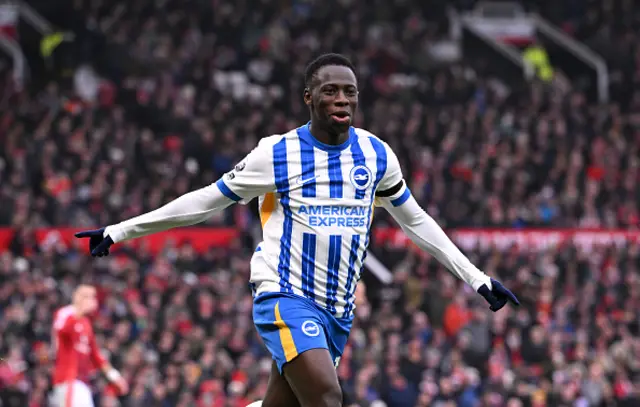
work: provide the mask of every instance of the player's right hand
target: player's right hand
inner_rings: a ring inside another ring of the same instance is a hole
[[[110,246],[114,244],[113,239],[109,236],[104,236],[105,227],[98,229],[79,232],[75,234],[75,238],[89,238],[89,248],[90,252],[93,257],[101,257],[109,255],[109,250]]]

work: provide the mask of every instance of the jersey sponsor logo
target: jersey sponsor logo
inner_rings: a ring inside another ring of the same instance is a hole
[[[373,179],[371,171],[366,166],[362,165],[358,165],[353,168],[350,173],[350,180],[355,189],[364,190],[371,186]]]
[[[313,321],[309,320],[306,320],[302,325],[302,330],[305,335],[312,337],[317,337],[320,333],[320,329],[317,323]]]
[[[298,211],[299,214],[308,216],[308,224],[312,227],[363,227],[367,225],[367,207],[358,207],[331,205],[309,205],[311,206],[302,205]]]

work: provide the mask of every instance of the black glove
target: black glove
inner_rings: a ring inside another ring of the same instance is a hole
[[[113,239],[109,236],[104,237],[105,228],[100,228],[100,229],[84,231],[76,233],[75,236],[77,238],[89,238],[89,244],[90,252],[93,257],[101,257],[109,255],[109,250],[110,246],[114,244]]]
[[[486,284],[484,284],[478,288],[477,292],[484,297],[486,301],[490,304],[490,310],[496,312],[505,306],[508,301],[511,301],[516,306],[520,305],[519,301],[515,295],[498,281],[490,278],[492,288],[490,291]]]

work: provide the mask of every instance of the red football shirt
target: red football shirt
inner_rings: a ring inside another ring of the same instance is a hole
[[[106,362],[98,348],[90,321],[86,316],[78,316],[75,312],[74,307],[70,305],[57,310],[54,316],[53,331],[53,342],[55,349],[55,366],[53,378],[54,385],[75,380],[87,381],[95,369],[102,369]]]

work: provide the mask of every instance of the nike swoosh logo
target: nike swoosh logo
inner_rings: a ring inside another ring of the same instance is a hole
[[[317,176],[304,179],[301,176],[296,179],[296,183],[299,185],[303,185],[315,180],[318,178]]]

